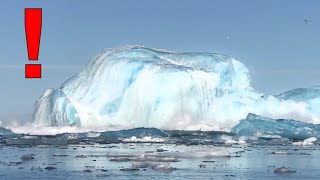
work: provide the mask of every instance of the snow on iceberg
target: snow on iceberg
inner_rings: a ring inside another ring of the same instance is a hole
[[[320,100],[320,92],[312,92],[314,96],[309,96],[311,90],[307,89],[303,92],[297,91],[295,97],[289,94],[276,96],[267,95],[256,90],[250,86],[250,79],[249,72],[245,65],[233,58],[218,54],[210,53],[183,53],[154,49],[138,46],[129,46],[112,49],[106,49],[99,54],[80,72],[68,80],[60,88],[46,90],[38,101],[34,113],[34,127],[60,126],[72,126],[91,130],[102,129],[123,129],[141,127],[153,127],[163,129],[198,130],[221,130],[229,129],[235,125],[249,113],[254,113],[273,118],[295,118],[314,123],[319,122],[320,113],[318,109]]]

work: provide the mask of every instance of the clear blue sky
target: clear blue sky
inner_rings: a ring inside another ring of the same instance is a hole
[[[181,51],[198,51],[222,53],[236,58],[246,64],[251,73],[253,86],[263,92],[275,94],[298,87],[306,87],[320,85],[320,49],[320,1],[269,0],[265,1],[249,0],[225,0],[221,1],[205,0],[108,0],[57,0],[53,1],[41,0],[16,1],[12,0],[1,0],[0,6],[0,117],[6,117],[17,114],[32,113],[33,103],[46,88],[58,88],[61,83],[80,70],[92,57],[103,49],[122,45],[135,44],[158,48]],[[24,65],[28,62],[24,26],[24,8],[34,8],[43,7],[43,25],[39,61],[43,67],[43,79],[32,80],[24,78]],[[303,19],[308,19],[310,23],[305,23]]]

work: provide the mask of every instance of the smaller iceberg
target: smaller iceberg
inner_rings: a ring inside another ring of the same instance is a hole
[[[295,142],[291,143],[294,145],[301,146],[307,146],[314,145],[314,142],[317,141],[317,138],[313,137],[309,137],[311,138],[308,138],[302,141]]]
[[[272,138],[285,138],[303,140],[312,137],[320,137],[320,124],[315,124],[309,123],[288,119],[273,119],[254,114],[251,113],[247,115],[246,119],[240,120],[240,123],[231,129],[231,133],[233,133],[242,136],[252,136]]]
[[[11,130],[4,128],[0,127],[0,137],[6,135],[10,135],[14,134]]]

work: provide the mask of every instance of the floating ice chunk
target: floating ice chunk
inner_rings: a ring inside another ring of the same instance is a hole
[[[92,132],[87,132],[87,137],[92,137],[90,138],[95,137],[99,137],[101,133],[97,132],[94,132],[90,131]]]
[[[170,157],[156,157],[159,155],[155,154],[155,156],[150,155],[145,157],[143,157],[133,158],[132,161],[141,162],[147,162],[145,161],[152,162],[178,162],[180,161],[176,158]]]
[[[160,164],[153,167],[151,168],[154,170],[162,171],[169,172],[176,170],[178,169],[173,167],[168,163],[163,163],[165,164]]]
[[[276,168],[274,171],[274,173],[280,174],[284,174],[295,173],[296,171],[288,169],[290,168],[283,167],[279,167],[281,168]]]
[[[58,168],[51,166],[47,166],[49,167],[44,168],[49,171],[57,169]]]
[[[246,144],[246,141],[242,140],[236,141],[238,140],[234,140],[230,139],[232,140],[227,140],[226,139],[225,144]]]
[[[128,161],[135,162],[179,162],[179,160],[177,158],[171,157],[171,154],[153,153],[144,153],[140,154],[108,154],[105,156],[110,157],[111,157],[110,161],[121,162],[130,162]]]
[[[107,156],[105,157],[120,158],[130,158],[136,157],[140,156],[136,154],[122,153],[109,153],[105,155]]]
[[[220,158],[231,157],[231,153],[226,148],[222,147],[215,147],[208,149],[204,150],[200,150],[178,151],[172,151],[145,153],[147,152],[139,153],[140,152],[134,153],[109,153],[105,156],[109,158],[110,158],[114,161],[127,162],[129,161],[134,162],[157,162],[161,163],[166,162],[179,162],[181,158],[182,159],[204,158],[210,158],[206,160],[208,160],[211,158]]]
[[[311,137],[309,138],[308,138],[302,141],[296,142],[291,143],[294,145],[296,145],[303,146],[314,145],[314,142],[318,140],[317,139],[316,137]]]
[[[116,158],[111,158],[110,161],[117,162],[128,162],[132,161],[132,158],[124,157],[114,157]]]
[[[160,163],[156,162],[151,162],[148,161],[144,162],[131,162],[132,166],[132,167],[137,168],[150,168],[154,167],[158,165],[160,165]]]
[[[139,171],[139,168],[131,167],[127,168],[121,168],[120,171]]]
[[[243,139],[245,139],[244,137],[240,137],[239,140],[233,139],[235,137],[223,135],[222,134],[221,139],[225,140],[225,142],[223,143],[228,144],[246,144],[246,141]]]
[[[33,160],[34,159],[33,155],[34,156],[33,154],[25,154],[27,155],[24,155],[19,159],[23,159],[21,160],[26,161]]]
[[[105,174],[97,174],[96,177],[107,177],[111,175]]]
[[[293,152],[283,151],[273,151],[275,152],[271,152],[271,154],[280,155],[290,155],[295,154]]]
[[[164,142],[164,139],[159,138],[155,137],[154,138],[149,136],[147,136],[142,138],[138,138],[135,136],[130,137],[132,138],[128,138],[121,140],[124,142],[140,142],[144,143],[148,142],[152,142],[155,143],[153,142],[159,143]]]

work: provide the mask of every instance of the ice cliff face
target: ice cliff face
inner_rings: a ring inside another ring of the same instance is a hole
[[[208,53],[181,53],[159,50],[136,46],[111,49],[106,49],[93,59],[83,70],[67,81],[58,89],[45,91],[37,102],[34,114],[34,123],[38,126],[75,126],[94,129],[118,129],[140,127],[152,127],[166,129],[179,129],[190,130],[194,129],[213,130],[224,128],[229,128],[235,125],[249,113],[254,113],[275,118],[295,118],[314,123],[320,121],[320,113],[318,109],[320,100],[320,91],[311,89],[297,90],[276,96],[266,95],[253,89],[250,85],[250,78],[248,70],[241,62],[223,55]]]

